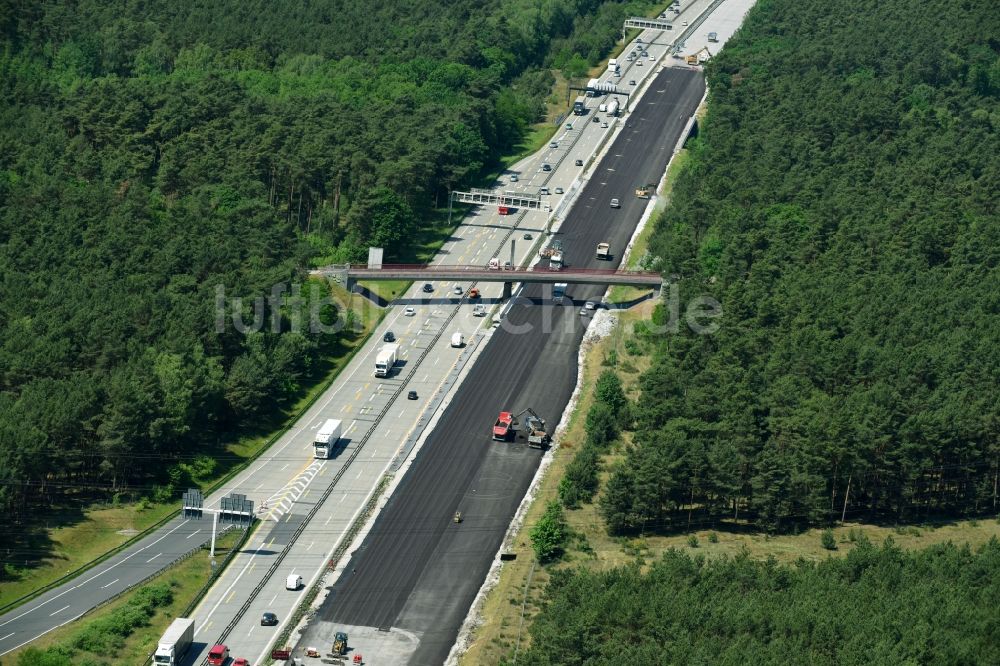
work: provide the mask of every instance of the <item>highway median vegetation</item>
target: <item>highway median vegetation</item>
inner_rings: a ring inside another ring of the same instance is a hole
[[[440,224],[448,190],[474,184],[496,169],[542,115],[554,68],[574,52],[595,65],[614,38],[608,13],[648,7],[590,0],[550,0],[543,5],[454,3],[313,3],[306,7],[274,5],[257,12],[234,0],[209,3],[115,3],[11,0],[0,15],[0,319],[4,333],[0,341],[0,528],[25,537],[4,544],[0,583],[22,578],[54,555],[45,522],[73,521],[91,501],[176,500],[185,484],[204,485],[223,476],[282,422],[355,343],[349,330],[329,334],[295,326],[287,293],[295,283],[309,286],[304,271],[317,257],[332,261],[362,260],[368,245],[384,245],[388,259],[412,257],[414,237],[426,251],[440,242],[422,232],[448,233]],[[302,301],[303,309],[315,302],[325,318],[346,314],[320,291]],[[234,312],[254,331],[246,333],[232,322]],[[592,35],[596,16],[610,37]],[[286,290],[271,299],[276,284]]]

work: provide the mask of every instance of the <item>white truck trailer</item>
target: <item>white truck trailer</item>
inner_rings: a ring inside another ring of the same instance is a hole
[[[188,618],[176,618],[171,624],[159,641],[153,657],[153,663],[158,666],[178,666],[193,642],[195,620]]]
[[[333,457],[335,451],[341,436],[342,421],[337,419],[327,419],[315,436],[313,444],[314,448],[314,458],[321,459],[328,459]]]
[[[375,377],[389,377],[396,362],[399,348],[399,344],[393,343],[384,345],[376,355],[375,368]]]

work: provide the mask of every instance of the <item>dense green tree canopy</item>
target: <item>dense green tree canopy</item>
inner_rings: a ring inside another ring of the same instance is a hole
[[[756,561],[745,555],[709,560],[671,549],[645,573],[635,566],[594,573],[582,569],[553,571],[542,610],[530,626],[531,647],[523,657],[523,663],[560,666],[618,664],[711,664],[741,666],[746,664],[859,665],[876,664],[993,663],[1000,634],[994,612],[1000,593],[1000,543],[995,538],[975,552],[949,543],[909,554],[888,543],[879,548],[864,541],[844,558],[832,557],[818,564],[802,561],[793,566],[777,564],[774,560]]]
[[[951,4],[943,21],[940,6],[912,0],[895,0],[863,6],[807,0],[760,0],[737,36],[709,66],[709,107],[693,151],[651,240],[651,262],[678,278],[682,305],[701,295],[722,303],[721,330],[700,336],[683,327],[678,335],[649,335],[660,342],[653,369],[643,378],[634,451],[612,479],[603,507],[613,529],[623,531],[695,519],[750,518],[772,527],[863,516],[911,520],[934,514],[997,512],[1000,469],[1000,312],[1000,226],[997,209],[1000,169],[1000,15],[988,0]]]
[[[205,451],[293,395],[335,337],[291,330],[293,315],[273,300],[254,310],[253,299],[270,295],[273,286],[301,280],[310,260],[360,258],[370,243],[398,256],[447,189],[473,184],[519,142],[529,124],[538,120],[553,79],[551,45],[596,61],[613,42],[611,15],[627,11],[621,3],[592,0],[545,0],[540,3],[484,3],[476,1],[249,3],[244,0],[177,1],[0,0],[0,482],[0,520],[21,520],[34,503],[49,504],[62,489],[116,489],[166,482],[166,468],[184,476],[176,462]],[[247,336],[216,310],[220,298],[258,332]],[[581,34],[597,25],[601,39]]]

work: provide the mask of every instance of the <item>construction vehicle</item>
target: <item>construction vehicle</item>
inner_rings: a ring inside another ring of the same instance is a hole
[[[550,255],[549,267],[554,270],[560,270],[565,266],[564,262],[563,255],[562,251],[558,250]]]
[[[685,57],[685,63],[689,65],[698,65],[698,58],[696,54],[692,54]]]
[[[609,116],[616,116],[618,113],[620,107],[618,99],[614,98],[608,102],[606,107],[606,111]]]
[[[348,635],[344,632],[337,632],[335,635],[335,640],[333,644],[332,651],[334,654],[343,655],[347,653],[348,647]]]
[[[611,260],[610,244],[606,242],[602,242],[597,245],[596,254],[596,258],[599,260]]]
[[[501,412],[493,428],[493,439],[499,441],[509,441],[515,438],[519,425],[519,418],[527,414],[525,421],[525,431],[527,432],[528,446],[534,448],[544,448],[551,440],[545,429],[545,421],[530,408],[526,408],[514,416],[509,412]]]
[[[514,420],[511,412],[500,412],[500,413],[493,427],[493,439],[497,441],[507,441],[512,438],[514,432]]]
[[[463,518],[461,513],[460,511],[456,511],[454,515],[453,522],[456,523],[461,523]]]
[[[653,190],[653,185],[647,184],[636,188],[635,193],[637,198],[644,199],[649,199]]]
[[[529,408],[523,411],[529,414],[525,420],[525,426],[527,431],[528,447],[542,449],[546,447],[550,441],[550,437],[545,429],[545,421]]]

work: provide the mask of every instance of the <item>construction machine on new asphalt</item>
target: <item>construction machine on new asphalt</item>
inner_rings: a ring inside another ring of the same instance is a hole
[[[493,439],[499,441],[509,441],[515,438],[519,425],[519,418],[526,415],[524,426],[529,448],[544,448],[550,443],[551,439],[545,428],[545,420],[530,408],[526,408],[515,415],[510,412],[501,412],[493,427]]]

